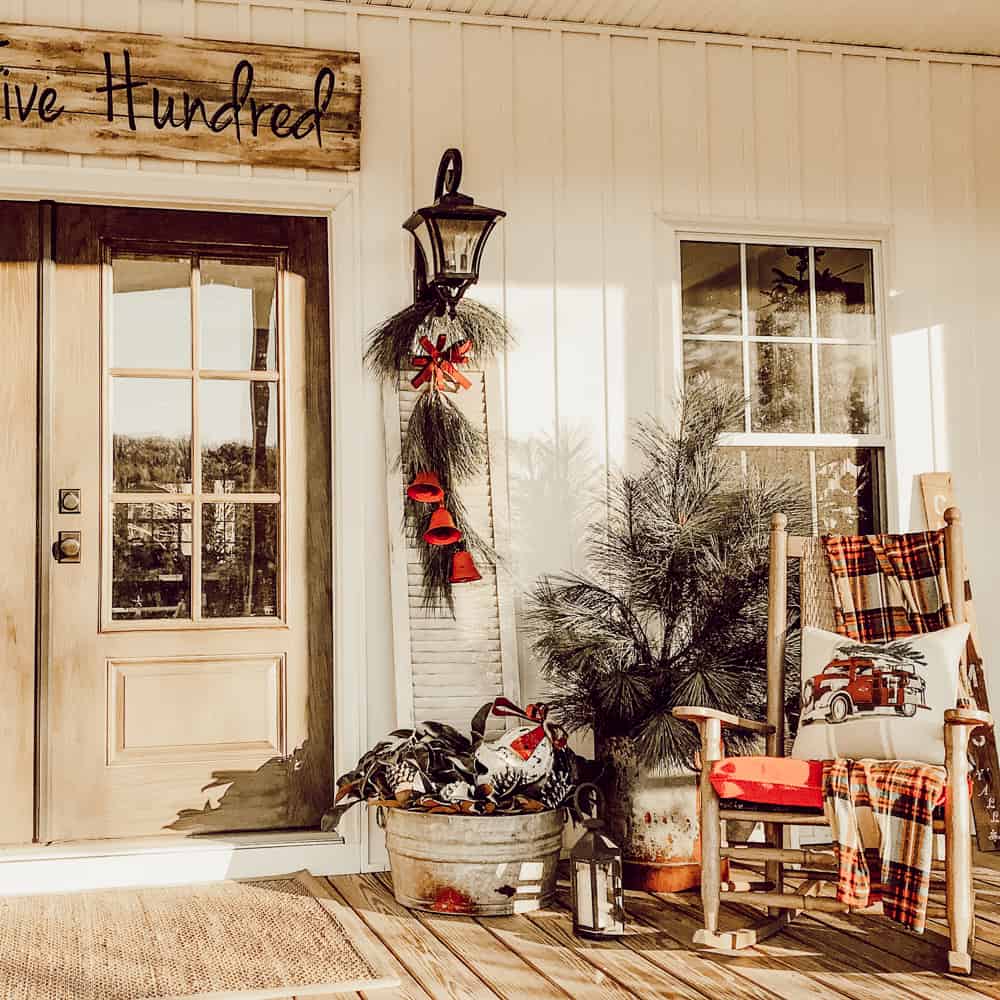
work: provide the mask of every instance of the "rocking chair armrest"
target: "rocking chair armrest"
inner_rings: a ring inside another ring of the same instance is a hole
[[[980,726],[993,727],[994,721],[992,713],[971,707],[945,710],[944,716],[945,726],[966,726],[974,728]]]
[[[734,728],[764,735],[769,735],[775,732],[774,727],[769,724],[746,719],[714,709],[694,706],[680,706],[672,708],[672,714],[678,719],[690,722],[700,727],[704,725],[710,719],[717,719],[723,728]]]

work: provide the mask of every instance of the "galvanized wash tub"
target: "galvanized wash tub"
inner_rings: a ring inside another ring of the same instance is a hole
[[[470,914],[482,916],[506,915],[536,910],[550,903],[555,891],[556,872],[562,841],[564,816],[563,809],[516,815],[482,816],[435,814],[389,808],[383,812],[387,847],[391,866],[395,899],[405,907],[441,913]]]

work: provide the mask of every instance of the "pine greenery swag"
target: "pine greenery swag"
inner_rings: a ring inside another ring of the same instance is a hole
[[[592,525],[589,536],[589,574],[542,577],[531,594],[527,623],[549,687],[552,713],[569,730],[592,729],[598,739],[623,735],[634,739],[641,758],[650,766],[689,766],[698,747],[695,728],[672,717],[671,708],[684,704],[711,707],[746,717],[762,718],[766,689],[765,661],[770,519],[777,512],[788,514],[791,531],[809,532],[810,504],[801,486],[787,478],[767,479],[754,469],[742,472],[739,450],[720,447],[720,434],[743,421],[743,395],[702,376],[691,380],[678,400],[672,427],[650,419],[639,424],[634,440],[645,461],[641,474],[614,476],[609,486],[609,518]],[[749,750],[750,743],[734,736],[732,751]],[[793,668],[789,670],[788,690],[798,690]]]

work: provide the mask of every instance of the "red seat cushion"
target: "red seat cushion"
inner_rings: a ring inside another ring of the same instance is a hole
[[[714,762],[710,774],[710,779],[719,797],[778,806],[823,808],[823,762],[784,758],[755,756],[727,758]]]
[[[823,761],[757,756],[727,758],[714,762],[710,774],[710,779],[719,797],[776,806],[823,809]],[[946,785],[937,804],[944,804]]]

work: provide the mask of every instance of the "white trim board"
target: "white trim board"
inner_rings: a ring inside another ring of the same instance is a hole
[[[363,397],[363,337],[359,322],[360,279],[356,175],[309,181],[253,177],[174,174],[78,166],[24,166],[0,164],[0,199],[71,202],[126,206],[315,216],[328,220],[332,395],[333,594],[334,598],[334,769],[337,774],[354,765],[366,743],[367,673],[356,666],[366,663],[364,620],[365,537],[347,527],[364,521],[364,496],[353,486],[364,477],[364,446],[353,431]],[[357,872],[367,867],[368,837],[359,808],[342,821],[339,838],[318,844],[307,834],[278,834],[282,847],[233,844],[233,838],[200,838],[166,853],[154,871],[145,871],[151,857],[133,845],[124,854],[108,842],[79,845],[72,855],[55,856],[47,846],[0,854],[0,895],[16,884],[43,886],[50,875],[27,873],[61,872],[67,884],[141,884],[121,879],[195,881],[227,877],[222,859],[231,856],[233,871],[254,875],[275,874],[302,868]]]
[[[306,869],[315,875],[351,874],[360,870],[360,843],[348,844],[334,835],[296,832],[290,833],[215,835],[208,837],[137,841],[94,841],[60,845],[16,848],[0,852],[0,896],[76,891],[109,888],[205,883],[227,879],[259,877]]]

